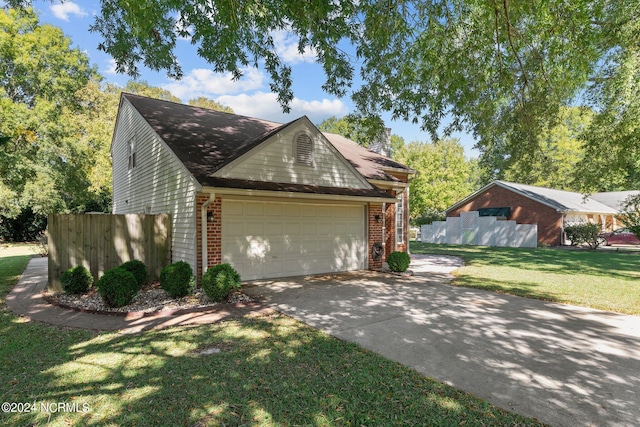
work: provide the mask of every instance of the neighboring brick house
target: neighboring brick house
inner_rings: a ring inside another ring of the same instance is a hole
[[[172,261],[187,261],[200,276],[209,267],[224,262],[232,264],[246,280],[364,269],[378,269],[391,251],[408,249],[408,182],[415,171],[384,156],[373,152],[339,135],[320,132],[306,116],[284,124],[128,94],[122,94],[112,144],[114,213],[169,213],[172,217]]]
[[[564,228],[567,224],[586,222],[592,222],[602,224],[604,230],[609,230],[617,227],[615,216],[618,212],[616,208],[595,200],[597,196],[601,198],[614,193],[599,193],[590,197],[586,197],[582,194],[578,193],[502,181],[494,181],[448,208],[445,212],[447,217],[457,217],[462,212],[479,211],[481,216],[496,216],[515,221],[519,224],[537,224],[538,232],[538,244],[543,245],[561,245],[565,243]]]

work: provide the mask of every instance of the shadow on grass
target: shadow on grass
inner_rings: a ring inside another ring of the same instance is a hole
[[[528,270],[572,275],[578,273],[592,276],[618,278],[625,280],[640,280],[640,253],[626,253],[554,248],[513,248],[458,245],[440,245],[411,242],[411,253],[422,254],[439,254],[457,256],[461,257],[467,265],[487,266],[485,265],[505,266]]]
[[[551,302],[565,302],[564,299],[550,293],[542,291],[540,285],[530,282],[526,283],[520,282],[514,285],[512,285],[506,282],[483,278],[480,279],[462,275],[455,275],[455,279],[451,283],[451,285],[492,291],[500,293],[508,294]]]
[[[65,332],[49,326],[18,323],[3,311],[0,357],[3,369],[0,379],[4,385],[0,396],[3,401],[24,402],[77,403],[80,410],[49,413],[3,413],[3,425],[51,424],[114,425],[308,425],[313,426],[356,425],[518,425],[537,424],[532,421],[506,412],[468,394],[428,379],[417,373],[350,343],[333,338],[284,316],[275,316],[267,319],[234,321],[215,325],[175,328],[132,335],[107,334],[97,335],[82,331]]]

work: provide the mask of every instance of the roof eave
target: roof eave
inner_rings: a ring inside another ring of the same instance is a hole
[[[278,191],[229,188],[225,187],[203,186],[201,190],[203,192],[223,195],[274,198],[295,200],[295,199],[308,201],[313,200],[320,200],[363,203],[396,203],[395,198],[390,197],[353,196],[326,194]]]

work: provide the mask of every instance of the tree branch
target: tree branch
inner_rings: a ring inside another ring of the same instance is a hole
[[[509,44],[512,50],[521,70],[524,80],[524,86],[527,87],[529,86],[529,82],[526,71],[522,62],[521,58],[520,58],[513,42],[512,35],[512,26],[510,20],[508,5],[508,0],[503,0],[504,12],[506,20],[507,26],[507,33]]]

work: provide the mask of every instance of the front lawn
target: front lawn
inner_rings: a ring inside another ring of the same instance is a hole
[[[597,251],[553,248],[512,248],[427,244],[411,242],[411,252],[417,254],[441,254],[458,256],[464,259],[465,266],[453,272],[456,277],[452,284],[508,293],[521,296],[629,314],[640,315],[640,253],[624,253],[612,251]]]
[[[249,426],[322,426],[401,425],[474,426],[539,425],[536,421],[509,413],[473,396],[427,378],[410,369],[349,343],[336,339],[285,316],[278,315],[263,319],[235,321],[195,327],[178,327],[129,335],[66,329],[24,321],[10,313],[4,305],[4,298],[26,265],[29,255],[0,253],[0,401],[15,404],[6,408],[24,412],[0,412],[0,424],[9,426],[38,425],[64,426],[71,425],[118,426],[122,425]]]

